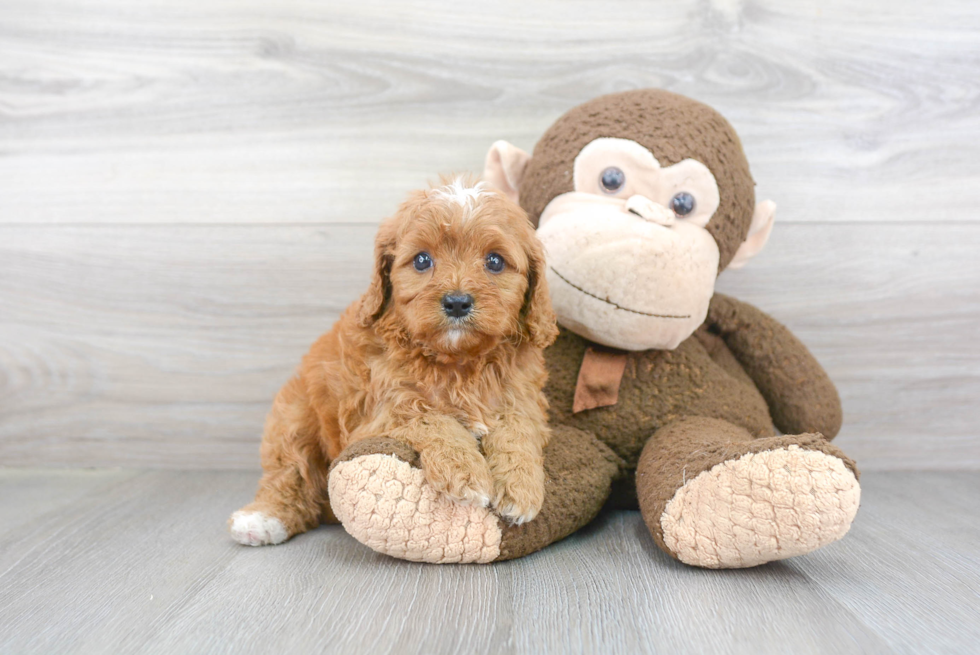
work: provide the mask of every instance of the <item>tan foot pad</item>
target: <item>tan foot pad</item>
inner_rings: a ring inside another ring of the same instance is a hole
[[[485,563],[493,561],[500,555],[501,531],[498,519],[489,509],[456,504],[437,492],[426,482],[422,471],[394,456],[383,454],[369,454],[338,463],[329,476],[328,489],[332,509],[347,531],[357,540],[378,552],[402,559],[435,563]]]
[[[839,458],[817,451],[807,450],[794,445],[785,448],[747,454],[739,458],[723,462],[702,473],[679,489],[667,505],[661,520],[665,545],[684,563],[707,568],[734,568],[749,567],[810,552],[839,539],[847,532],[859,506],[860,486],[854,475]]]

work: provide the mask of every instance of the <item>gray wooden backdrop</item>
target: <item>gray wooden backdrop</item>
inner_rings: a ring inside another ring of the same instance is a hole
[[[567,108],[601,93],[646,86],[664,87],[710,103],[727,116],[742,136],[761,195],[778,202],[777,226],[767,250],[742,271],[724,273],[719,288],[758,305],[789,325],[821,359],[840,388],[847,418],[839,443],[867,469],[980,468],[980,11],[975,0],[931,2],[913,0],[578,2],[566,0],[478,3],[264,0],[4,0],[0,5],[0,465],[255,468],[262,419],[272,397],[307,347],[366,286],[374,227],[411,190],[444,171],[480,170],[487,145],[501,137],[529,150],[543,130]]]

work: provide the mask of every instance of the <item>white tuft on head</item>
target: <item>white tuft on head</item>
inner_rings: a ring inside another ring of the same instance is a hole
[[[457,203],[460,207],[467,207],[471,203],[476,201],[482,196],[491,194],[485,182],[479,182],[472,186],[467,185],[467,180],[461,176],[457,176],[450,183],[436,189],[435,194],[449,201]]]

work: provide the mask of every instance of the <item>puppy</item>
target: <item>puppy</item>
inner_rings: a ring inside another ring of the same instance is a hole
[[[381,435],[407,443],[418,452],[428,483],[458,503],[495,507],[499,515],[516,524],[534,519],[545,495],[542,450],[549,438],[542,387],[547,380],[542,351],[558,334],[545,280],[543,250],[523,210],[505,196],[468,179],[456,178],[436,188],[412,193],[394,216],[381,224],[375,243],[375,263],[370,289],[346,310],[331,330],[317,340],[303,360],[297,376],[281,389],[267,419],[260,453],[264,473],[254,502],[233,514],[229,522],[234,539],[248,545],[278,544],[323,522],[336,522],[327,498],[327,468],[349,443]]]

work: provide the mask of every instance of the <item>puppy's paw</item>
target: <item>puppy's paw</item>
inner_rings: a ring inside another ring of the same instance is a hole
[[[544,499],[544,473],[542,467],[526,466],[518,466],[503,471],[499,468],[494,468],[493,472],[495,484],[494,506],[501,517],[516,526],[534,519],[541,510]]]
[[[230,516],[229,523],[229,529],[234,540],[243,545],[253,546],[276,545],[286,541],[289,536],[288,531],[280,519],[267,516],[261,512],[253,511],[237,511]]]
[[[435,447],[429,447],[420,454],[423,471],[428,482],[435,490],[457,503],[477,507],[487,507],[490,503],[493,486],[490,470],[483,456],[477,451]]]

